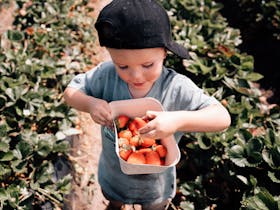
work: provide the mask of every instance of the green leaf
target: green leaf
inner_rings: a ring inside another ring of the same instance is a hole
[[[4,180],[8,177],[10,176],[12,171],[10,167],[4,164],[0,163],[0,180],[2,179]]]
[[[250,139],[247,144],[246,149],[247,153],[249,154],[253,152],[261,152],[263,147],[263,145],[262,141],[258,138],[252,138],[254,139]]]
[[[9,161],[13,160],[14,156],[13,152],[11,151],[7,151],[9,152],[0,152],[0,162],[3,161]]]
[[[6,189],[0,188],[0,201],[4,201],[8,199],[8,194]]]
[[[22,156],[23,160],[24,159],[31,154],[32,154],[33,150],[31,146],[28,142],[22,141],[21,142],[20,141],[16,147],[20,152]]]
[[[56,187],[60,190],[64,192],[69,192],[70,189],[71,191],[71,182],[72,178],[71,174],[69,174],[64,177],[62,178],[64,179],[59,179],[56,183],[57,186]]]
[[[0,144],[0,151],[4,152],[8,152],[9,148],[10,148],[8,143],[7,142],[3,142],[1,139]]]
[[[46,162],[36,171],[36,175],[37,183],[41,183],[39,184],[45,183],[51,180],[51,176],[53,175],[54,171],[54,167],[52,163],[50,162]]]
[[[68,141],[64,140],[62,141],[57,143],[53,145],[53,152],[65,152],[69,151],[70,145]]]
[[[246,185],[248,185],[248,179],[244,176],[240,175],[236,175],[236,177]]]
[[[275,183],[280,183],[280,172],[279,171],[271,172],[273,171],[268,171],[268,177]]]
[[[185,210],[195,210],[194,204],[191,202],[187,201],[183,201],[180,203],[180,207]]]
[[[243,147],[239,145],[235,145],[228,150],[228,154],[230,158],[231,161],[240,167],[245,167],[247,163],[247,161],[245,157],[244,159],[245,153],[245,151]]]
[[[5,106],[6,101],[7,103],[7,99],[4,95],[0,95],[0,110],[2,110]]]
[[[7,88],[5,91],[5,94],[13,101],[17,100],[16,99],[14,92],[15,91],[11,88]]]
[[[262,188],[259,193],[258,193],[254,196],[250,197],[246,199],[246,207],[247,209],[258,210],[279,210],[279,207],[277,202],[274,198],[266,189]]]
[[[262,156],[265,161],[271,168],[276,169],[280,169],[280,146],[276,146],[270,149],[264,149],[262,152]]]
[[[254,64],[253,60],[249,60],[251,61],[246,61],[242,63],[242,70],[245,71],[249,71],[253,70],[254,66]]]
[[[1,141],[5,141],[3,140],[5,135],[6,136],[7,136],[7,132],[8,128],[7,129],[7,124],[0,124],[0,136],[2,137]]]
[[[14,30],[8,30],[7,32],[7,36],[9,40],[14,41],[22,41],[24,38],[24,34],[22,32]]]
[[[27,168],[28,163],[27,161],[17,160],[11,162],[11,167],[13,170],[15,172],[19,174],[27,173],[28,171],[28,166]]]
[[[262,154],[259,152],[250,152],[250,155],[249,153],[247,159],[246,157],[247,163],[246,161],[246,166],[253,167],[255,167],[262,163]]]
[[[30,187],[32,190],[36,190],[37,192],[38,188],[40,188],[40,184],[37,182],[34,183],[34,182],[33,178],[30,183]]]
[[[246,144],[242,143],[245,145],[235,145],[231,147],[228,151],[228,153],[230,160],[234,162],[237,165],[241,167],[249,166],[250,167],[255,167],[263,162],[261,161],[263,160],[261,151],[262,147],[262,142],[258,139],[250,139]],[[242,134],[246,134],[245,130]],[[246,142],[246,139],[244,139],[244,142]]]
[[[40,156],[45,157],[47,157],[52,150],[52,147],[51,142],[47,142],[46,140],[42,140],[38,142],[38,148],[37,152]]]
[[[20,151],[17,149],[13,149],[12,151],[14,156],[14,160],[15,159],[21,160],[22,159],[22,155]]]
[[[257,81],[263,78],[263,75],[260,74],[255,72],[249,72],[251,73],[247,73],[245,77],[245,79],[249,80],[250,81]]]
[[[198,143],[201,149],[207,150],[207,149],[211,148],[212,144],[211,139],[210,140],[207,136],[203,136],[198,138]]]

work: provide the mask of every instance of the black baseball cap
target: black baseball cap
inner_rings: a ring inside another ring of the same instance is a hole
[[[122,49],[137,49],[161,47],[165,48],[182,58],[189,58],[188,50],[183,46],[175,42],[172,38],[171,31],[171,27],[168,15],[165,9],[155,0],[114,0],[102,9],[95,24],[97,31],[100,45],[111,48]]]

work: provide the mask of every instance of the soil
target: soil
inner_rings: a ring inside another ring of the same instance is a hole
[[[13,21],[13,12],[14,8],[12,7],[9,8],[3,8],[1,11],[1,17],[0,30],[0,34],[2,34],[6,31],[13,28],[11,28]]]

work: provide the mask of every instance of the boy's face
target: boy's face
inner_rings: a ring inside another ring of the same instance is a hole
[[[125,81],[128,85],[130,92],[142,92],[146,94],[148,93],[154,83],[159,77],[162,71],[163,63],[166,56],[166,52],[164,48],[158,48],[136,49],[118,49],[108,48],[108,52],[110,53],[112,60],[115,64],[116,70],[121,79]]]

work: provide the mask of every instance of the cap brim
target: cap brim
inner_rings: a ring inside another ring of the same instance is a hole
[[[165,47],[169,50],[178,56],[185,59],[189,59],[190,57],[188,50],[183,46],[173,41],[174,42],[172,42],[168,45]]]

